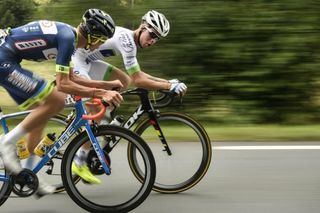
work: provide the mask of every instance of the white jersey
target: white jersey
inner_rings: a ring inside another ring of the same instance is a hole
[[[75,73],[79,74],[85,77],[97,80],[108,80],[106,78],[107,72],[113,67],[107,63],[102,61],[106,57],[118,55],[122,56],[125,68],[128,74],[131,75],[136,72],[140,71],[140,67],[136,58],[137,51],[137,47],[134,41],[134,31],[121,27],[115,27],[115,33],[113,37],[109,39],[97,49],[92,51],[89,51],[82,48],[77,48],[72,58]]]

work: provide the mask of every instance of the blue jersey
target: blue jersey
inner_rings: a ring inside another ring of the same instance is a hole
[[[35,21],[19,27],[12,29],[8,35],[5,40],[6,45],[11,51],[12,55],[17,61],[21,61],[23,59],[37,61],[47,60],[52,59],[56,59],[57,68],[56,71],[68,72],[71,56],[75,48],[75,44],[76,36],[75,29],[71,26],[67,24],[59,22],[47,21],[44,20],[40,21]]]
[[[46,80],[35,75],[30,71],[21,67],[20,63],[23,59],[36,61],[40,61],[52,59],[56,59],[56,72],[68,74],[70,69],[69,65],[71,60],[71,56],[75,48],[75,42],[77,37],[75,29],[70,25],[59,22],[42,20],[40,21],[35,21],[19,27],[9,30],[5,33],[0,30],[0,85],[4,87],[15,101],[18,103],[20,108],[24,109],[28,108],[36,103],[43,101],[51,92],[53,89],[53,85],[46,82]]]

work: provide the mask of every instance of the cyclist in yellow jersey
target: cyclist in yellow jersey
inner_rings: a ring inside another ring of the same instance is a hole
[[[65,23],[42,20],[44,21],[35,21],[19,27],[0,31],[0,85],[4,87],[10,95],[17,103],[21,109],[28,109],[37,107],[37,109],[28,115],[22,122],[6,135],[1,136],[0,141],[0,154],[7,170],[14,174],[18,174],[22,169],[19,160],[16,155],[16,143],[20,138],[29,133],[32,140],[28,140],[28,149],[32,153],[35,147],[40,140],[42,131],[48,120],[51,117],[63,109],[66,94],[71,94],[86,97],[93,97],[102,98],[111,104],[119,105],[123,101],[122,96],[117,92],[109,90],[114,87],[122,87],[121,81],[108,82],[83,79],[73,74],[72,69],[68,66],[71,60],[71,56],[75,48],[84,48],[90,50],[94,50],[114,34],[115,26],[111,17],[103,11],[98,9],[88,9],[83,16],[83,21],[76,29]],[[35,76],[32,72],[21,67],[20,63],[23,59],[37,61],[53,59],[56,58],[56,87],[40,77]],[[41,181],[39,185],[38,194],[44,194],[52,193],[54,189]]]

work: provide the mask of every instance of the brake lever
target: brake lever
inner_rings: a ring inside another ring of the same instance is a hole
[[[121,88],[119,87],[114,87],[110,90],[120,92]]]
[[[106,107],[110,106],[110,105],[105,99],[101,99],[101,103]]]
[[[183,95],[181,94],[179,94],[179,104],[182,105],[182,104],[183,100],[182,102],[183,98]]]

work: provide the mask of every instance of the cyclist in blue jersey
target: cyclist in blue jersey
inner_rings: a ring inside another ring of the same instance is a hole
[[[114,87],[122,87],[120,81],[107,82],[82,79],[73,74],[69,65],[72,54],[76,48],[84,48],[91,51],[95,49],[114,34],[115,26],[111,17],[103,11],[98,9],[88,9],[83,16],[83,20],[76,29],[69,25],[64,23],[44,20],[40,21],[35,21],[13,29],[1,30],[0,35],[0,85],[3,86],[19,106],[20,109],[28,109],[37,107],[36,110],[29,114],[22,122],[6,135],[1,136],[0,141],[0,154],[7,170],[14,174],[18,174],[22,169],[16,154],[16,142],[29,132],[30,136],[28,142],[28,148],[31,154],[41,138],[42,131],[48,120],[51,117],[63,109],[66,94],[71,94],[86,97],[93,97],[102,98],[111,104],[118,105],[123,101],[122,96],[117,91],[109,91]],[[37,61],[47,60],[52,59],[56,59],[56,87],[42,78],[35,75],[30,71],[21,67],[20,63],[23,59]],[[52,193],[54,188],[40,181],[39,185],[38,194],[41,195]]]
[[[114,36],[106,41],[96,49],[92,51],[88,51],[82,48],[77,48],[76,52],[72,55],[72,60],[74,64],[74,73],[87,79],[104,80],[112,80],[119,79],[125,88],[132,84],[138,87],[155,90],[167,89],[182,95],[186,93],[187,88],[185,84],[176,79],[168,80],[149,75],[141,69],[136,57],[137,53],[138,47],[142,49],[155,45],[161,38],[165,38],[168,34],[170,29],[170,25],[168,20],[163,14],[151,9],[142,17],[142,21],[139,27],[133,31],[122,27],[116,26]],[[92,174],[87,166],[85,160],[89,152],[89,148],[90,144],[89,143],[78,150],[74,163],[72,166],[72,171],[88,182],[93,183],[98,183],[101,181]],[[103,61],[105,57],[113,56],[116,55],[121,55],[123,59],[124,64],[127,74],[119,69]]]

